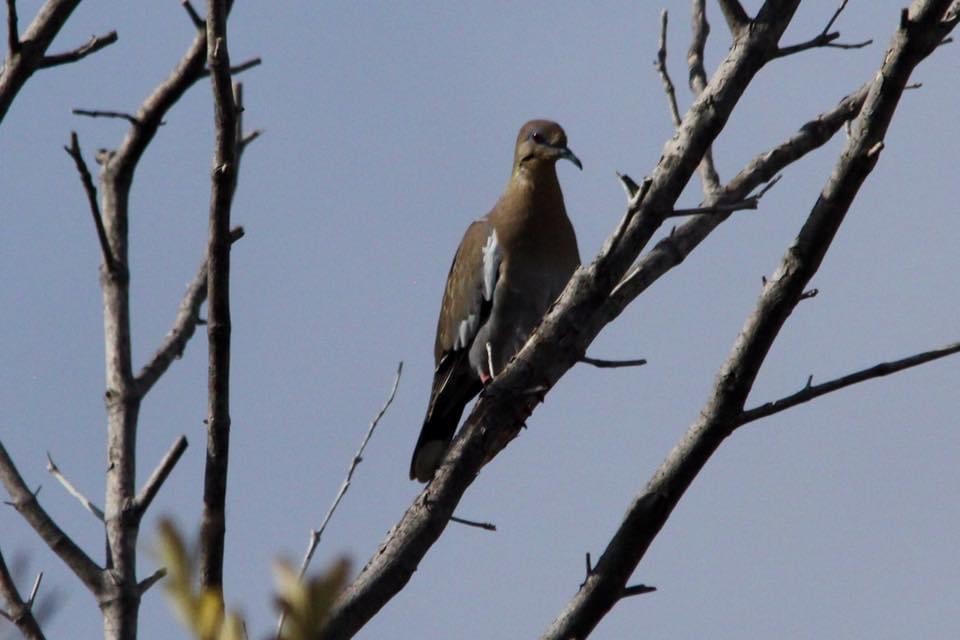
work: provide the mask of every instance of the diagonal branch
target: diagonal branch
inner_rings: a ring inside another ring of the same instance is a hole
[[[816,385],[808,384],[798,392],[744,411],[734,421],[734,428],[786,410],[824,395],[861,382],[888,375],[960,352],[960,342],[956,342],[944,347],[916,354],[894,361],[886,362]]]
[[[11,58],[21,50],[21,43],[19,38],[18,19],[16,4],[16,0],[7,0],[8,20],[8,56]]]
[[[584,637],[622,596],[622,589],[689,485],[732,430],[769,349],[818,268],[856,194],[876,163],[879,155],[870,151],[882,140],[913,68],[937,46],[942,32],[935,25],[947,3],[942,3],[939,13],[930,10],[931,3],[914,2],[914,7],[920,7],[912,27],[899,29],[868,94],[859,123],[798,236],[786,252],[776,273],[766,284],[756,306],[745,323],[718,375],[708,398],[696,420],[631,505],[588,580],[552,624],[544,638]]]
[[[188,444],[186,437],[181,435],[176,440],[148,479],[136,498],[135,503],[136,516],[138,520],[142,518],[157,493],[187,448]]]
[[[200,309],[207,296],[208,257],[205,255],[196,275],[189,285],[179,305],[173,325],[151,360],[141,369],[136,378],[136,384],[141,396],[145,395],[175,360],[182,356],[187,344],[194,334],[199,318]],[[235,242],[244,236],[244,227],[235,227],[230,234],[231,242]]]
[[[745,10],[738,0],[717,0],[731,33],[737,39],[749,25],[751,21]]]
[[[37,64],[37,68],[40,69],[71,63],[80,60],[97,51],[117,41],[118,37],[116,30],[102,36],[92,36],[89,41],[77,48],[67,52],[42,57]]]
[[[104,572],[52,519],[40,505],[35,494],[26,485],[1,441],[0,444],[0,477],[11,499],[11,504],[49,547],[74,573],[94,595],[99,595],[103,589]]]
[[[27,640],[44,640],[45,637],[32,610],[41,573],[38,577],[31,595],[25,603],[21,597],[1,552],[0,553],[0,597],[5,602],[6,610],[0,610],[1,615],[15,625]]]
[[[65,477],[54,462],[49,452],[47,454],[47,471],[57,479],[67,492],[79,501],[83,507],[95,516],[99,521],[104,522],[104,512],[90,500]]]
[[[108,272],[115,273],[117,267],[105,229],[97,198],[97,191],[88,168],[83,158],[76,132],[71,132],[71,143],[69,147],[64,147],[65,151],[73,158],[88,200],[89,207],[93,218],[105,266]]]

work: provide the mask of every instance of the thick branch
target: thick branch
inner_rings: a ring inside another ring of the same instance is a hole
[[[0,612],[5,617],[18,628],[25,638],[29,640],[44,640],[45,637],[36,618],[33,614],[32,608],[35,598],[35,590],[25,603],[22,599],[0,551],[0,597],[5,603],[5,610]]]
[[[339,638],[351,636],[408,581],[422,557],[441,534],[462,495],[484,465],[515,437],[532,409],[567,370],[578,362],[602,326],[591,323],[593,316],[661,223],[663,212],[670,211],[711,143],[717,136],[746,87],[771,54],[796,9],[799,0],[774,1],[771,15],[735,41],[717,74],[688,111],[676,135],[667,144],[644,197],[631,204],[619,241],[608,241],[593,263],[577,270],[561,296],[514,360],[496,377],[472,411],[435,476],[391,532],[367,566],[335,603],[322,637]]]
[[[861,382],[895,373],[960,352],[960,341],[941,348],[916,354],[897,360],[883,363],[816,385],[808,384],[798,392],[744,411],[734,421],[734,428],[783,411],[821,396]]]
[[[787,251],[775,275],[768,280],[753,313],[748,318],[728,358],[719,371],[713,390],[698,418],[631,505],[621,525],[582,588],[555,621],[544,638],[584,637],[622,596],[622,590],[651,543],[694,478],[733,429],[758,372],[781,327],[801,297],[808,281],[816,272],[857,191],[877,161],[877,154],[870,152],[883,137],[913,67],[935,47],[940,37],[934,25],[947,5],[943,3],[940,13],[924,13],[926,19],[912,29],[900,29],[867,96],[860,122],[794,244]]]
[[[21,43],[19,39],[18,21],[18,17],[16,5],[16,0],[7,0],[8,20],[8,56],[11,58],[21,50]]]
[[[751,20],[738,0],[717,0],[732,35],[736,38],[748,27]]]
[[[35,494],[26,485],[4,447],[0,441],[0,477],[11,499],[10,503],[21,515],[55,554],[69,567],[92,593],[99,596],[103,587],[103,571],[64,531],[60,529],[40,505]]]
[[[208,256],[208,299],[209,303],[208,334],[209,352],[207,446],[200,541],[200,581],[202,587],[218,589],[222,586],[222,578],[225,532],[225,508],[230,429],[229,387],[231,327],[229,292],[230,258],[230,212],[237,172],[237,112],[234,101],[227,41],[226,23],[228,8],[225,0],[209,0],[206,24],[207,51],[214,98],[215,146],[211,193]]]

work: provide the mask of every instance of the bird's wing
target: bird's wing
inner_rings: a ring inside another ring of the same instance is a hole
[[[438,368],[446,356],[453,352],[468,351],[477,333],[489,316],[492,307],[493,295],[498,279],[502,255],[496,232],[488,219],[484,218],[474,222],[468,227],[455,256],[449,272],[439,315],[435,347],[435,362]]]

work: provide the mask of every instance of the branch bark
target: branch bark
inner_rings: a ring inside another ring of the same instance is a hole
[[[208,296],[209,305],[208,330],[209,352],[207,442],[200,544],[200,581],[202,587],[217,589],[221,597],[225,528],[225,512],[230,426],[229,403],[230,345],[231,329],[229,291],[230,249],[230,212],[237,172],[237,115],[231,78],[226,25],[228,3],[223,0],[209,0],[206,24],[208,60],[213,91],[216,134],[211,194],[208,257]]]
[[[21,597],[1,552],[0,553],[0,597],[4,600],[6,609],[0,612],[6,618],[18,628],[24,637],[30,640],[46,640],[43,632],[36,618],[33,614],[32,608],[34,597],[32,596],[25,602]]]

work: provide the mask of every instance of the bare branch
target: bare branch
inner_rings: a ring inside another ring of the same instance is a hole
[[[191,20],[194,26],[199,30],[205,30],[205,22],[202,16],[198,13],[189,0],[182,0],[181,3]]]
[[[0,122],[4,118],[17,94],[35,71],[49,64],[45,64],[45,52],[81,0],[46,0],[22,36],[17,35],[18,27],[15,0],[7,0],[8,16],[8,34],[7,38],[9,53],[2,65],[3,71],[0,75]],[[29,42],[28,48],[22,45]]]
[[[82,494],[62,473],[52,459],[51,454],[47,451],[47,471],[57,479],[67,492],[79,501],[81,505],[96,517],[99,521],[104,522],[104,512],[91,501]]]
[[[102,36],[91,36],[91,39],[83,45],[73,50],[66,52],[42,57],[37,64],[37,68],[40,69],[71,63],[80,60],[93,53],[117,41],[118,37],[116,31],[112,31],[107,34]]]
[[[737,38],[750,23],[749,17],[738,0],[717,0],[732,35]]]
[[[29,640],[44,640],[45,637],[36,618],[33,614],[32,607],[43,573],[39,573],[27,602],[23,601],[18,591],[1,552],[0,553],[0,598],[4,599],[6,610],[0,610],[0,614],[18,628],[25,638]]]
[[[21,50],[21,43],[19,38],[18,19],[16,4],[16,0],[7,0],[8,18],[8,54],[11,58]]]
[[[207,295],[207,281],[208,259],[205,255],[196,275],[189,285],[179,305],[173,325],[151,360],[141,369],[136,378],[136,384],[141,396],[145,395],[175,360],[181,357],[200,320],[198,315]],[[230,242],[235,242],[244,236],[245,232],[243,228],[238,226],[231,230]]]
[[[176,440],[151,475],[135,500],[135,507],[138,518],[142,518],[156,494],[187,448],[188,444],[186,437],[181,435]]]
[[[298,576],[302,579],[305,574],[323,534],[335,511],[350,486],[354,472],[361,461],[363,453],[377,426],[392,403],[397,391],[402,372],[403,362],[401,361],[398,366],[391,389],[385,402],[368,427],[367,431],[357,451],[353,457],[346,476],[326,514],[317,529],[311,529],[307,550],[301,564]],[[286,619],[286,613],[282,612],[278,622],[276,633],[279,639]]]
[[[661,12],[661,19],[658,51],[654,66],[661,78],[668,101],[668,104],[673,122],[675,127],[680,127],[681,119],[677,102],[675,88],[666,66],[667,52],[667,41],[668,11],[664,8]]]
[[[920,353],[897,360],[883,363],[816,385],[811,384],[812,380],[808,379],[807,384],[798,392],[744,411],[734,421],[734,428],[783,411],[821,396],[867,380],[888,375],[960,352],[960,342],[956,342],[941,348]]]
[[[658,588],[650,586],[639,584],[625,587],[622,591],[620,596],[621,600],[623,598],[655,592]]]
[[[544,638],[585,637],[619,598],[624,586],[687,488],[733,428],[769,349],[819,266],[862,183],[877,161],[866,153],[878,140],[882,140],[913,68],[936,47],[941,34],[933,26],[935,16],[927,15],[925,24],[911,30],[899,30],[869,91],[861,119],[794,243],[787,250],[774,277],[768,281],[755,308],[746,321],[716,379],[715,384],[699,416],[631,504],[621,524],[585,584],[556,619]]]
[[[108,272],[115,273],[117,268],[105,229],[98,202],[97,193],[92,177],[83,158],[76,132],[71,132],[71,143],[69,147],[64,147],[65,151],[73,158],[88,200],[89,207],[95,226],[105,266]]]
[[[837,8],[820,34],[805,42],[779,49],[775,57],[783,57],[814,48],[825,47],[843,49],[856,49],[865,47],[873,43],[872,39],[858,43],[846,44],[833,42],[839,37],[839,32],[830,32],[830,30],[839,16],[844,10],[849,0],[842,0],[841,4]]]
[[[157,582],[167,575],[167,568],[161,567],[137,585],[138,590],[141,596]]]
[[[262,60],[260,57],[256,57],[230,67],[230,75],[236,75],[262,64]],[[208,77],[210,74],[210,69],[208,68],[203,71],[202,77]]]
[[[598,368],[619,368],[639,366],[647,364],[647,359],[613,360],[592,358],[591,357],[584,356],[580,358],[580,362],[591,365]]]
[[[136,117],[128,113],[116,111],[104,110],[91,110],[78,108],[74,108],[71,112],[75,115],[84,116],[94,118],[114,118],[127,120],[129,122],[133,125],[137,126],[141,123]]]
[[[705,0],[694,0],[691,19],[692,37],[690,47],[688,51],[689,86],[695,98],[700,96],[707,84],[704,56],[705,45],[710,32],[710,27],[706,17]],[[708,197],[720,190],[720,179],[716,169],[711,146],[705,153],[699,165],[699,171],[704,193]]]
[[[450,521],[467,526],[481,529],[489,531],[496,531],[497,529],[493,523],[470,520],[451,515]]]
[[[103,571],[66,533],[61,530],[40,505],[34,493],[27,487],[2,443],[0,441],[0,477],[12,501],[11,503],[54,553],[71,569],[90,591],[96,595],[100,593],[103,587]]]

